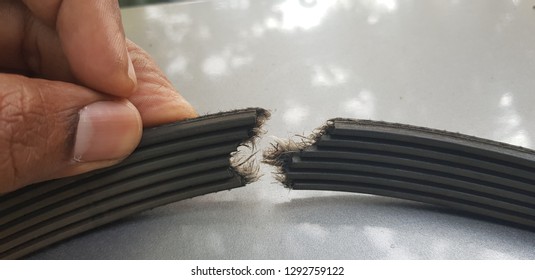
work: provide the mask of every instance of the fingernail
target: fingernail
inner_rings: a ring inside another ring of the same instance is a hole
[[[79,113],[79,120],[76,135],[74,149],[74,160],[80,162],[86,162],[105,161],[122,159],[130,154],[139,143],[142,131],[141,119],[137,110],[129,101],[101,101],[89,105],[83,108]]]
[[[130,56],[127,50],[128,68],[128,76],[132,81],[135,84],[133,85],[137,85],[137,77],[135,73],[134,67]]]

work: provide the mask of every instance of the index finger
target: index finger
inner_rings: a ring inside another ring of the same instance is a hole
[[[133,66],[128,55],[126,41],[121,19],[118,1],[108,0],[93,0],[89,1],[69,0],[23,0],[32,13],[44,23],[56,29],[60,39],[61,45],[73,74],[80,83],[93,89],[109,94],[124,97],[130,96],[135,90],[137,82]]]

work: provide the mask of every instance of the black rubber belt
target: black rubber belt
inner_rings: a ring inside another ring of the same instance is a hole
[[[246,182],[246,174],[239,174],[230,163],[230,157],[236,150],[238,146],[245,144],[256,136],[259,127],[268,114],[264,109],[253,108],[211,115],[145,130],[140,144],[134,153],[118,165],[73,177],[54,180],[33,185],[0,197],[0,258],[5,259],[19,258],[61,240],[135,213],[187,198],[204,194],[243,186]]]
[[[535,151],[515,146],[460,134],[407,125],[361,120],[333,119],[305,145],[294,145],[290,148],[274,145],[276,150],[265,153],[266,161],[279,167],[285,184],[292,189],[345,191],[379,195],[406,199],[450,207],[535,229]]]

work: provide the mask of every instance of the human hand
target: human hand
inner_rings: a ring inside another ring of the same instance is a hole
[[[0,31],[0,193],[11,191],[35,182],[74,175],[116,164],[132,152],[139,142],[143,128],[197,116],[193,108],[175,90],[146,52],[125,38],[117,1],[106,0],[79,1],[75,0],[0,0],[0,15],[3,19]]]

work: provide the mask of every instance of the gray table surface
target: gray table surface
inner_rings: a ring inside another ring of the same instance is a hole
[[[519,145],[535,149],[535,35],[535,1],[435,0],[277,1],[229,0],[188,2],[131,8],[122,11],[127,35],[151,54],[180,91],[202,114],[253,106],[271,109],[273,114],[259,148],[266,147],[271,135],[281,137],[306,134],[330,117],[345,117],[392,121],[449,130]],[[424,204],[382,197],[331,192],[293,191],[284,188],[272,178],[269,167],[261,166],[265,175],[257,182],[240,189],[202,196],[145,212],[64,242],[32,256],[38,259],[396,259],[535,259],[535,233],[484,220],[459,212]]]

